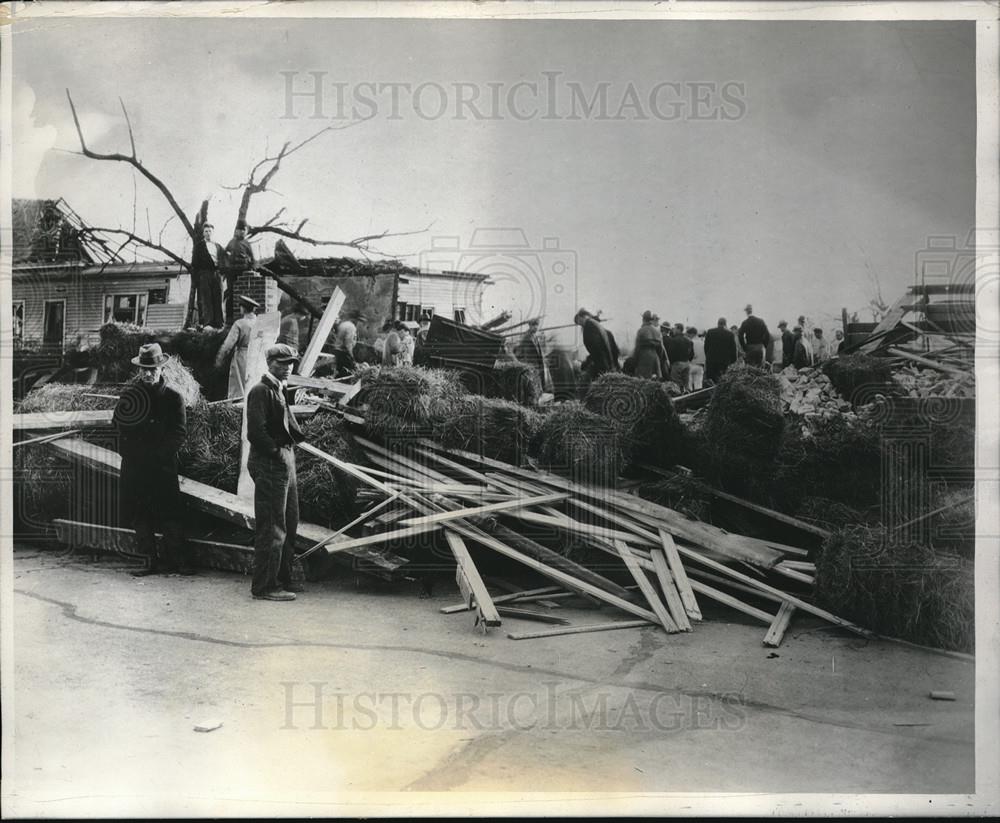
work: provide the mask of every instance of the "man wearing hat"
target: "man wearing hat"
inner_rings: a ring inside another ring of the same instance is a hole
[[[766,347],[770,339],[770,333],[765,322],[753,314],[753,308],[751,304],[746,304],[745,309],[747,316],[738,330],[738,340],[744,351],[747,364],[759,367],[763,367]]]
[[[254,270],[255,260],[252,248],[246,237],[247,223],[241,218],[236,224],[234,236],[226,247],[227,271],[226,323],[232,322],[235,314],[235,294],[234,289],[237,276],[242,273]]]
[[[546,358],[544,352],[544,339],[539,330],[540,326],[540,318],[536,317],[528,320],[527,329],[514,351],[515,357],[519,360],[533,367],[538,375],[543,392],[551,393],[552,389],[551,379]]]
[[[659,316],[647,309],[642,316],[642,325],[636,334],[634,350],[635,364],[635,376],[643,378],[661,380],[665,377],[666,354],[659,326]]]
[[[704,349],[705,353],[705,378],[714,383],[718,383],[724,373],[731,365],[737,361],[738,353],[736,338],[732,331],[728,328],[726,318],[720,317],[715,328],[708,330],[705,335]]]
[[[792,332],[788,328],[788,324],[786,320],[781,320],[778,325],[780,332],[781,348],[782,352],[781,365],[783,369],[792,364],[795,350],[795,338]]]
[[[247,436],[250,446],[248,469],[255,485],[254,500],[256,526],[255,547],[251,593],[254,598],[277,601],[291,601],[302,587],[291,580],[291,569],[298,522],[298,500],[294,444],[304,440],[304,436],[289,409],[284,390],[287,377],[293,364],[299,360],[297,351],[287,344],[275,344],[267,349],[266,358],[268,370],[247,395]]]
[[[619,350],[612,334],[604,328],[595,315],[584,308],[580,308],[574,318],[574,322],[582,328],[583,342],[588,354],[584,367],[585,377],[587,384],[606,372],[620,372],[619,357]]]
[[[256,321],[256,310],[261,305],[249,297],[241,295],[238,299],[244,314],[231,327],[216,356],[215,367],[220,368],[226,357],[232,350],[227,393],[227,398],[242,398],[246,394],[247,354]]]
[[[142,345],[132,363],[139,367],[139,379],[122,391],[113,413],[113,423],[117,431],[121,463],[119,487],[123,521],[135,529],[138,550],[150,557],[148,568],[132,573],[137,576],[175,572],[192,575],[183,528],[183,514],[178,481],[178,452],[186,436],[186,415],[183,401],[179,393],[165,385],[162,366],[169,360],[157,343]],[[163,539],[158,553],[155,538],[156,520],[162,527]]]

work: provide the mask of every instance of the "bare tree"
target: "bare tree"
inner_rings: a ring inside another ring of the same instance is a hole
[[[139,159],[132,125],[124,102],[119,98],[129,137],[129,153],[100,153],[92,150],[87,144],[73,99],[68,88],[66,93],[81,147],[81,155],[94,160],[124,163],[131,166],[157,190],[173,212],[155,240],[148,228],[145,236],[138,233],[133,222],[132,230],[109,227],[84,227],[80,234],[123,238],[119,251],[129,247],[157,252],[177,264],[184,270],[193,275],[191,255],[166,245],[162,239],[166,225],[174,219],[179,221],[191,242],[192,253],[202,236],[203,227],[208,219],[208,199],[203,200],[193,222],[186,214],[166,182],[153,172]],[[286,141],[276,154],[263,158],[252,167],[246,179],[237,185],[222,188],[242,192],[237,220],[246,222],[248,237],[270,234],[316,246],[335,246],[353,249],[366,257],[370,254],[383,255],[374,245],[377,241],[392,237],[417,234],[427,230],[393,233],[388,230],[347,240],[337,240],[311,237],[301,233],[309,219],[300,220],[295,226],[286,221],[279,222],[286,211],[282,207],[272,218],[258,225],[251,225],[247,218],[252,200],[257,195],[271,191],[269,185],[280,170],[282,162],[328,132],[349,128],[364,121],[354,121],[347,124],[326,126],[297,144]],[[186,327],[192,324],[197,303],[198,284],[193,276],[185,320]],[[301,302],[301,296],[272,271],[262,266],[262,273],[272,277],[285,292]],[[312,314],[320,313],[316,307],[306,302],[306,306]]]

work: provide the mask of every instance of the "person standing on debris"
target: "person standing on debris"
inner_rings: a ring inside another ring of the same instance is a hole
[[[727,326],[726,318],[722,317],[718,319],[717,327],[706,331],[704,346],[706,365],[705,377],[714,384],[718,383],[722,375],[728,367],[737,361],[737,343],[735,335]]]
[[[238,275],[253,270],[255,266],[255,258],[251,245],[246,238],[247,226],[245,220],[241,219],[237,221],[233,237],[228,244],[225,251],[227,266],[226,323],[232,323],[235,313],[235,284]]]
[[[830,348],[829,341],[823,337],[823,329],[816,326],[813,330],[813,340],[812,340],[815,364],[819,364],[830,358]]]
[[[138,550],[149,557],[149,567],[132,573],[137,577],[175,572],[186,575],[193,574],[183,527],[183,512],[178,479],[178,452],[187,434],[185,407],[181,395],[166,385],[163,376],[163,367],[169,360],[157,342],[140,346],[138,356],[130,361],[139,367],[139,382],[128,385],[117,400],[112,419],[118,435],[118,450],[121,456],[119,488],[123,522],[135,529]],[[156,521],[162,526],[163,539],[158,553],[155,536]]]
[[[528,327],[514,351],[515,357],[519,360],[531,366],[539,376],[543,392],[548,393],[552,392],[552,383],[547,361],[544,352],[544,338],[540,330],[540,318],[535,317],[528,321]]]
[[[795,342],[795,348],[792,365],[797,369],[811,367],[814,363],[814,357],[811,344],[808,338],[803,334],[803,330],[801,326],[796,326],[793,330]]]
[[[636,335],[633,355],[634,359],[634,373],[636,377],[648,379],[663,380],[665,375],[664,365],[666,361],[666,354],[663,343],[663,339],[659,324],[659,316],[647,309],[642,316],[642,324]]]
[[[341,321],[337,327],[333,349],[336,362],[336,376],[340,377],[352,374],[358,367],[354,357],[354,352],[358,336],[357,323],[367,321],[366,316],[358,310],[353,310],[349,314],[347,319]]]
[[[738,331],[738,339],[745,352],[745,359],[748,364],[759,367],[763,367],[766,347],[770,339],[770,333],[765,322],[754,315],[752,305],[746,304],[745,309],[747,316]]]
[[[210,223],[204,223],[202,236],[194,247],[192,257],[192,272],[197,291],[199,320],[202,325],[218,329],[224,327],[224,318],[222,302],[222,272],[226,266],[225,250],[217,243],[212,240],[214,226]]]
[[[241,295],[238,299],[244,315],[232,325],[216,356],[215,366],[220,369],[226,357],[232,352],[227,393],[227,398],[243,398],[246,393],[247,353],[256,321],[256,310],[260,304],[248,297]]]
[[[586,383],[597,379],[601,374],[619,371],[619,350],[612,334],[607,330],[603,326],[592,313],[582,307],[574,317],[574,322],[582,328],[584,346],[588,353],[584,369]]]
[[[299,360],[296,350],[286,344],[275,344],[267,349],[266,358],[268,370],[247,395],[247,438],[250,444],[248,470],[254,483],[255,540],[251,593],[253,598],[277,601],[295,601],[295,593],[303,591],[303,586],[292,582],[291,570],[299,516],[295,457],[293,447],[305,438],[289,408],[285,394],[285,383],[293,363]]]
[[[788,326],[787,321],[781,320],[778,325],[780,332],[782,358],[781,363],[782,368],[785,368],[792,364],[795,348],[795,338],[792,332],[788,330]]]
[[[846,345],[846,341],[842,330],[838,329],[835,332],[835,342],[834,340],[835,351],[837,355],[841,354]]]
[[[705,370],[706,357],[705,352],[704,342],[702,338],[698,336],[698,330],[694,327],[689,327],[686,331],[687,336],[690,340],[692,344],[694,353],[691,360],[688,389],[690,391],[696,391],[702,389]]]
[[[280,325],[279,334],[276,342],[286,344],[297,350],[299,349],[300,335],[300,323],[305,313],[300,305],[296,303],[290,312],[281,318]]]
[[[665,342],[666,356],[670,363],[669,372],[669,379],[678,386],[681,392],[687,392],[690,379],[690,365],[694,355],[693,343],[685,333],[683,324],[675,324],[674,332]]]

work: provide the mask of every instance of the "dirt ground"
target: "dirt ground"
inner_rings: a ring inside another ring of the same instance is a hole
[[[14,552],[14,661],[13,694],[14,748],[4,781],[4,815],[191,814],[362,813],[346,793],[407,792],[393,802],[419,804],[441,791],[454,803],[476,792],[626,792],[641,798],[655,792],[810,793],[965,793],[974,791],[974,664],[888,642],[869,642],[799,617],[777,651],[760,645],[766,628],[728,611],[711,611],[691,634],[669,635],[653,627],[513,642],[505,633],[546,627],[510,618],[486,637],[473,629],[471,614],[440,615],[438,609],[459,599],[453,586],[421,599],[415,586],[394,588],[349,578],[314,584],[292,604],[251,600],[246,577],[207,570],[194,577],[131,578],[125,563],[23,548]],[[610,610],[561,609],[557,613],[580,623],[624,618]],[[593,814],[596,807],[567,800],[562,813]],[[929,700],[930,690],[953,690],[955,702]]]

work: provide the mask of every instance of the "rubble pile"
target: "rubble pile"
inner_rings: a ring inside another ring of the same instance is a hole
[[[893,380],[909,397],[920,398],[940,397],[951,398],[975,398],[975,377],[973,372],[962,374],[956,372],[945,373],[929,368],[922,368],[916,365],[907,365],[898,369],[893,375]]]

